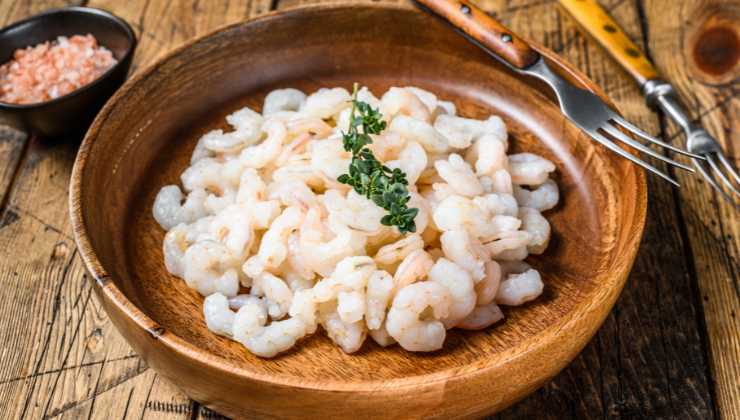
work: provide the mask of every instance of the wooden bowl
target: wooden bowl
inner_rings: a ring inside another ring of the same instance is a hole
[[[95,291],[116,327],[151,367],[196,400],[221,413],[235,417],[432,418],[473,417],[497,411],[524,397],[555,375],[578,354],[604,320],[626,280],[637,251],[645,221],[646,185],[642,171],[593,143],[568,122],[536,83],[515,77],[440,21],[410,8],[398,6],[319,6],[274,13],[224,28],[180,47],[129,81],[101,111],[82,144],[73,172],[69,204],[78,248],[95,283]],[[322,86],[349,86],[356,80],[379,92],[393,85],[419,85],[454,101],[463,116],[482,118],[492,113],[503,116],[509,127],[515,150],[539,152],[555,162],[563,203],[547,213],[555,235],[547,253],[530,261],[544,274],[545,294],[530,305],[505,309],[506,321],[481,332],[450,331],[443,350],[428,354],[410,354],[397,346],[384,349],[368,341],[358,353],[347,356],[321,333],[301,341],[293,351],[268,361],[248,353],[241,345],[208,332],[201,311],[202,298],[164,268],[161,247],[164,233],[151,216],[152,202],[160,186],[178,181],[199,135],[222,124],[224,116],[243,104],[260,109],[265,93],[274,88],[290,86],[310,92]],[[604,96],[585,76],[543,49],[560,73],[584,87]]]

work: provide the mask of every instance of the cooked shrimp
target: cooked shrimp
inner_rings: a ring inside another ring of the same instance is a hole
[[[376,270],[368,278],[366,290],[366,312],[365,316],[367,327],[371,330],[377,330],[381,327],[385,319],[386,311],[393,295],[394,287],[394,280],[388,272],[381,270]]]
[[[269,119],[264,124],[262,129],[266,132],[267,138],[259,144],[243,149],[239,158],[242,164],[247,167],[254,168],[263,168],[269,164],[278,157],[282,149],[283,143],[287,135],[287,131],[285,125],[277,119]]]
[[[263,116],[246,107],[233,113],[226,117],[227,122],[236,130],[225,133],[221,130],[214,130],[205,134],[202,139],[204,147],[214,152],[223,153],[234,153],[240,151],[245,147],[254,144],[260,140],[261,132],[261,128],[264,120]]]
[[[451,303],[448,316],[441,319],[447,329],[454,327],[461,321],[467,317],[474,308],[476,304],[477,298],[474,288],[474,283],[468,272],[456,264],[444,258],[439,258],[429,272],[428,277],[430,281],[435,282],[444,286],[449,290],[451,298]]]
[[[405,349],[411,351],[433,351],[441,348],[446,335],[446,328],[440,320],[449,316],[452,297],[447,287],[435,282],[427,281],[408,285],[397,293],[388,312],[385,326],[388,333]],[[426,316],[422,320],[427,308],[431,308],[432,317]]]
[[[396,133],[391,131],[388,131],[381,134],[372,136],[373,142],[367,146],[373,153],[377,159],[383,162],[388,162],[398,158],[401,152],[405,147],[407,143],[403,137]]]
[[[265,98],[262,110],[264,115],[268,115],[283,111],[298,111],[304,103],[306,99],[306,95],[301,90],[290,88],[283,89],[277,89],[270,92]]]
[[[336,268],[330,277],[323,278],[313,287],[315,299],[319,302],[327,302],[337,298],[340,292],[345,291],[359,291],[364,290],[371,275],[375,269],[375,264],[371,258],[363,256],[355,256],[342,259],[336,266]]]
[[[346,323],[354,323],[362,320],[366,311],[366,305],[365,294],[366,293],[354,290],[352,291],[340,291],[337,296],[337,312],[341,320]]]
[[[476,283],[480,281],[486,276],[485,267],[486,261],[490,260],[490,255],[487,250],[480,241],[465,230],[452,230],[444,232],[441,236],[440,240],[445,257],[469,272],[472,278]]]
[[[302,321],[306,328],[307,333],[312,334],[314,333],[317,327],[318,323],[317,313],[318,309],[312,289],[305,289],[294,293],[289,311],[289,315]]]
[[[223,244],[210,240],[201,240],[188,247],[183,258],[183,277],[189,287],[195,289],[202,295],[207,296],[214,293],[219,292],[227,296],[234,296],[238,293],[239,281],[238,266],[239,262]]]
[[[538,210],[522,206],[519,210],[519,216],[522,221],[521,229],[529,233],[530,237],[527,247],[528,252],[535,255],[542,254],[549,244],[551,229],[549,222],[541,214]]]
[[[273,221],[268,230],[264,233],[257,254],[253,258],[257,258],[266,267],[276,268],[284,261],[287,256],[288,250],[288,236],[295,230],[297,230],[303,221],[305,213],[298,207],[288,207]]]
[[[414,141],[420,144],[427,152],[434,153],[443,153],[449,149],[446,139],[434,129],[435,128],[423,121],[412,118],[405,115],[399,115],[393,118],[389,126],[389,130],[393,131],[399,134],[409,141]]]
[[[387,330],[384,321],[379,328],[375,329],[369,329],[368,334],[376,343],[382,347],[387,347],[396,343],[395,339],[389,334]]]
[[[508,275],[506,279],[502,281],[495,299],[496,303],[509,306],[517,306],[537,298],[542,292],[544,286],[541,280],[539,272],[533,269],[531,269],[519,274]]]
[[[392,169],[398,168],[404,172],[409,185],[415,185],[420,175],[427,165],[427,157],[426,153],[420,144],[414,141],[410,141],[400,153],[397,160],[388,161],[385,165]]]
[[[313,271],[323,276],[327,276],[331,274],[338,262],[346,257],[363,254],[366,240],[365,236],[351,229],[346,228],[339,232],[331,239],[324,241],[324,229],[320,214],[316,208],[311,208],[307,214],[300,228],[300,234],[299,245],[304,255],[311,255],[311,259],[307,261]]]
[[[485,277],[475,285],[475,289],[477,296],[477,300],[476,304],[479,306],[486,305],[493,301],[499,288],[502,276],[502,268],[498,262],[492,260],[485,263]]]
[[[186,224],[180,224],[170,229],[164,237],[163,246],[164,262],[166,270],[171,274],[182,278],[184,274],[183,260],[185,252],[190,244],[187,237],[188,233],[188,228]]]
[[[203,304],[203,313],[208,329],[217,334],[229,337],[232,336],[235,313],[230,308],[229,300],[222,293],[215,293],[205,297]]]
[[[384,246],[378,250],[374,257],[375,262],[381,267],[385,269],[390,268],[394,268],[396,263],[398,263],[408,256],[411,252],[424,249],[424,242],[419,234],[411,234],[391,244]]]
[[[513,195],[505,193],[490,193],[475,198],[474,201],[482,207],[486,209],[491,215],[517,216],[518,212],[518,205],[516,200]]]
[[[272,319],[279,319],[285,316],[289,311],[293,297],[293,293],[284,281],[278,277],[266,272],[263,272],[254,278],[250,292],[254,296],[264,297],[263,298],[267,304],[268,313]]]
[[[518,154],[509,155],[509,165],[512,182],[519,185],[528,185],[537,186],[543,183],[548,179],[549,173],[555,171],[555,165],[550,161],[537,155],[530,153],[520,153]]]
[[[511,176],[508,171],[503,169],[495,170],[491,177],[492,183],[491,188],[491,192],[497,193],[501,193],[512,194],[513,190],[513,185]]]
[[[425,278],[428,274],[435,262],[428,253],[422,249],[413,251],[406,256],[398,267],[393,277],[394,285],[395,290],[399,290],[410,284]]]
[[[302,181],[294,179],[272,182],[267,191],[267,198],[271,200],[279,200],[284,206],[293,206],[299,208],[306,213],[309,209],[317,204],[317,199],[315,193]]]
[[[181,223],[191,223],[207,214],[205,207],[206,192],[202,189],[196,189],[191,192],[183,204],[183,195],[180,189],[177,185],[169,185],[162,188],[156,196],[153,208],[153,216],[163,229],[168,230]]]
[[[236,203],[253,203],[264,200],[265,197],[266,185],[264,181],[255,168],[246,168],[240,176],[239,189],[238,187],[236,198]]]
[[[443,114],[438,116],[434,123],[434,128],[447,138],[448,143],[455,148],[462,149],[470,147],[472,142],[485,134],[489,134],[494,138],[502,142],[506,141],[506,129],[502,120],[498,117],[493,116],[484,121],[480,120],[476,120]]]
[[[314,118],[304,118],[294,119],[287,123],[287,128],[289,136],[298,136],[306,133],[314,137],[319,137],[317,138],[325,137],[332,131],[332,127],[320,118]]]
[[[483,189],[478,179],[470,166],[464,161],[460,155],[456,154],[451,154],[447,160],[439,160],[434,163],[435,168],[439,174],[456,193],[468,197],[473,197],[483,194]]]
[[[382,110],[390,117],[401,115],[406,115],[414,119],[425,122],[430,122],[430,111],[420,99],[417,95],[404,88],[392,87],[381,97]]]
[[[254,238],[254,234],[251,222],[250,211],[247,206],[240,204],[232,204],[214,216],[208,231],[216,238],[225,245],[231,254],[242,260],[248,255]]]
[[[524,231],[518,230],[516,231],[508,231],[501,234],[499,239],[485,244],[494,259],[500,259],[504,260],[515,259],[525,259],[527,252],[527,246],[531,239],[531,233]],[[512,255],[520,255],[522,248],[524,252],[524,256],[520,258],[517,258]],[[514,254],[506,254],[507,250],[509,252],[514,251]]]
[[[551,179],[549,179],[533,190],[528,190],[515,185],[514,190],[514,195],[520,206],[532,208],[540,211],[540,212],[548,210],[556,206],[559,200],[559,191],[556,182]]]
[[[474,164],[477,176],[492,175],[496,170],[506,169],[508,162],[506,154],[505,144],[491,134],[483,136],[477,140],[471,149],[476,151],[477,157]]]
[[[488,303],[490,304],[475,307],[471,313],[456,326],[466,330],[479,330],[484,329],[503,319],[504,315],[500,308],[494,303]]]
[[[336,180],[342,174],[346,172],[352,157],[351,153],[344,150],[341,139],[327,139],[313,144],[311,151],[311,164],[314,171],[325,174],[329,179]]]
[[[385,215],[385,210],[352,189],[347,193],[346,198],[341,192],[332,189],[325,192],[323,196],[324,202],[330,217],[335,217],[338,222],[345,226],[360,232],[371,234],[378,232],[382,226],[380,222],[381,218]]]
[[[300,109],[301,114],[309,117],[313,117],[323,119],[327,119],[340,112],[345,108],[350,107],[351,96],[347,90],[342,88],[322,88],[308,96]]]
[[[336,311],[321,315],[321,323],[330,339],[336,344],[340,346],[345,353],[352,353],[356,351],[361,347],[365,340],[367,335],[367,328],[362,320],[352,323],[344,322]]]
[[[300,320],[296,318],[291,318],[281,321],[276,321],[267,326],[267,311],[265,307],[250,301],[238,310],[234,318],[233,337],[250,351],[258,356],[269,358],[294,346],[297,340],[303,337],[306,333],[306,325]]]

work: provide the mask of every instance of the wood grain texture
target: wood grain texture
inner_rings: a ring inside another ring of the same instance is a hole
[[[621,28],[599,4],[596,0],[561,0],[559,2],[572,18],[597,42],[610,53],[613,58],[622,65],[625,70],[633,76],[640,85],[658,76],[653,66],[643,53],[624,32]]]
[[[739,39],[740,2],[703,1],[683,3],[679,7],[666,9],[661,1],[645,1],[644,18],[653,25],[648,35],[648,50],[661,73],[672,82],[691,111],[692,116],[717,138],[737,165],[740,161],[738,154],[740,150],[740,99],[738,95],[738,59],[740,44],[733,43],[733,35],[727,34],[717,38],[710,35],[720,27],[734,34],[735,40]],[[740,294],[740,214],[718,196],[700,178],[678,174],[683,187],[677,204],[681,218],[686,228],[684,235],[690,243],[685,259],[695,268],[698,298],[702,303],[711,358],[711,372],[716,385],[714,389],[721,417],[729,419],[740,418]],[[665,136],[675,137],[675,143],[684,141],[679,128],[667,119],[662,119],[661,130]],[[674,37],[666,37],[665,33],[674,33]]]
[[[468,2],[461,2],[457,0],[417,0],[420,5],[444,19],[505,61],[516,68],[523,69],[533,64],[540,56],[528,44],[517,35],[480,9],[475,4]]]
[[[91,296],[91,283],[84,274],[69,228],[66,200],[69,176],[79,139],[67,139],[54,145],[12,134],[4,134],[0,139],[0,197],[3,197],[0,221],[0,283],[2,284],[0,313],[9,323],[0,327],[2,361],[0,370],[0,418],[139,418],[172,419],[211,418],[213,413],[202,409],[149,369],[116,331],[96,299]],[[224,24],[245,18],[269,7],[269,2],[230,1],[222,8],[204,9],[196,2],[178,2],[175,6],[180,10],[176,16],[169,15],[170,10],[158,9],[164,2],[151,1],[157,6],[149,9],[146,2],[92,2],[88,5],[113,11],[131,22],[145,22],[153,28],[164,25],[168,28],[155,37],[141,36],[141,26],[137,27],[142,54],[136,57],[137,66],[146,65],[160,51],[164,51],[185,39],[181,32],[197,35]],[[4,1],[0,2],[0,23],[9,23],[36,12],[73,3],[69,1]],[[25,323],[17,323],[17,314],[28,314]]]
[[[724,418],[739,418],[737,359],[738,270],[740,258],[738,217],[701,183],[679,173],[683,188],[677,193],[650,178],[650,205],[645,237],[632,274],[619,301],[597,335],[572,364],[539,391],[496,417],[509,419],[532,418],[713,418],[721,412]],[[83,404],[88,411],[71,408],[57,417],[189,419],[219,417],[216,413],[195,404],[151,370],[125,379],[138,369],[139,358],[110,362],[111,358],[132,356],[130,348],[120,337],[92,297],[85,310],[86,316],[74,341],[85,340],[99,327],[101,339],[94,339],[97,358],[82,362],[73,351],[64,365],[63,358],[44,345],[55,311],[61,314],[55,325],[72,323],[70,297],[89,287],[78,262],[72,264],[67,276],[62,276],[66,263],[50,257],[58,243],[72,244],[66,217],[66,203],[58,189],[66,189],[73,151],[35,147],[18,138],[0,142],[0,196],[6,197],[0,210],[0,318],[6,322],[0,325],[0,418],[18,418],[24,404],[45,406],[52,392],[33,390],[46,377],[66,372],[75,387],[94,389],[100,368],[124,382],[110,388],[99,386],[97,397],[56,390],[51,410]],[[695,109],[694,116],[729,147],[737,159],[740,105],[737,96],[737,72],[724,70],[709,74],[694,65],[693,58],[718,49],[695,53],[702,27],[722,26],[722,19],[705,20],[696,16],[737,16],[737,2],[598,0],[626,30],[628,36],[642,48]],[[681,142],[679,129],[654,117],[625,72],[611,62],[600,49],[586,40],[553,0],[488,0],[475,2],[516,32],[556,50],[602,86],[630,120],[651,132]],[[108,1],[92,2],[124,17],[135,26],[142,42],[135,64],[140,66],[185,39],[183,33],[199,25],[218,25],[226,12],[232,20],[269,6],[269,1],[254,6],[242,0],[194,1]],[[0,0],[0,23],[5,24],[66,1]],[[304,0],[280,0],[277,7],[286,8],[308,3]],[[68,346],[71,336],[61,339],[49,338],[51,346]],[[18,313],[29,313],[26,325],[15,325]],[[11,299],[32,303],[32,311]],[[733,62],[720,54],[717,63]],[[710,343],[713,349],[708,360],[706,353]],[[199,15],[187,13],[195,6]],[[179,29],[171,30],[173,20]]]

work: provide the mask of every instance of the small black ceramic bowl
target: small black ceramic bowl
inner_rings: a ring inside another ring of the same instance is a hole
[[[123,20],[112,14],[102,10],[84,7],[69,7],[45,12],[15,23],[0,30],[0,65],[12,59],[13,53],[16,49],[36,45],[43,42],[55,40],[59,36],[66,36],[91,34],[97,39],[98,43],[111,51],[117,63],[99,78],[88,84],[66,95],[45,102],[30,104],[13,104],[0,102],[0,122],[14,126],[22,130],[46,137],[55,137],[74,132],[83,132],[102,106],[126,79],[136,45],[136,37],[130,26]]]

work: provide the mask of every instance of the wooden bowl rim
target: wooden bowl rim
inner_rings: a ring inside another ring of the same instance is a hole
[[[381,382],[385,391],[419,386],[421,377],[425,387],[442,381],[482,375],[497,367],[541,350],[569,332],[577,329],[593,304],[613,306],[623,287],[636,257],[646,221],[647,203],[647,185],[644,171],[634,165],[627,166],[635,174],[636,204],[633,215],[636,230],[625,245],[628,264],[619,264],[617,272],[609,276],[611,292],[577,304],[564,316],[543,330],[499,354],[501,362],[490,366],[483,357],[463,368],[451,368],[431,373],[379,381],[374,380],[347,382],[336,380],[309,380],[252,371],[210,352],[199,348],[170,331],[160,326],[126,297],[103,267],[92,247],[83,218],[81,206],[81,184],[91,147],[101,128],[118,103],[134,86],[154,73],[162,65],[192,46],[213,35],[239,26],[260,23],[305,12],[372,9],[413,10],[424,13],[409,5],[380,3],[352,4],[319,3],[269,12],[257,17],[219,27],[203,35],[188,41],[164,54],[131,78],[117,91],[98,114],[82,142],[73,167],[70,184],[69,201],[70,214],[75,240],[86,268],[95,280],[93,286],[98,289],[98,296],[112,304],[152,338],[158,340],[170,351],[178,353],[194,364],[204,364],[221,372],[259,383],[303,389],[333,392],[374,392],[379,390],[377,383]],[[558,69],[566,72],[584,88],[593,92],[618,112],[603,90],[579,70],[559,57],[554,52],[535,42],[528,41]],[[586,332],[573,355],[577,354],[602,324],[608,312],[607,310],[602,318],[579,328]],[[563,366],[550,373],[553,377]]]

